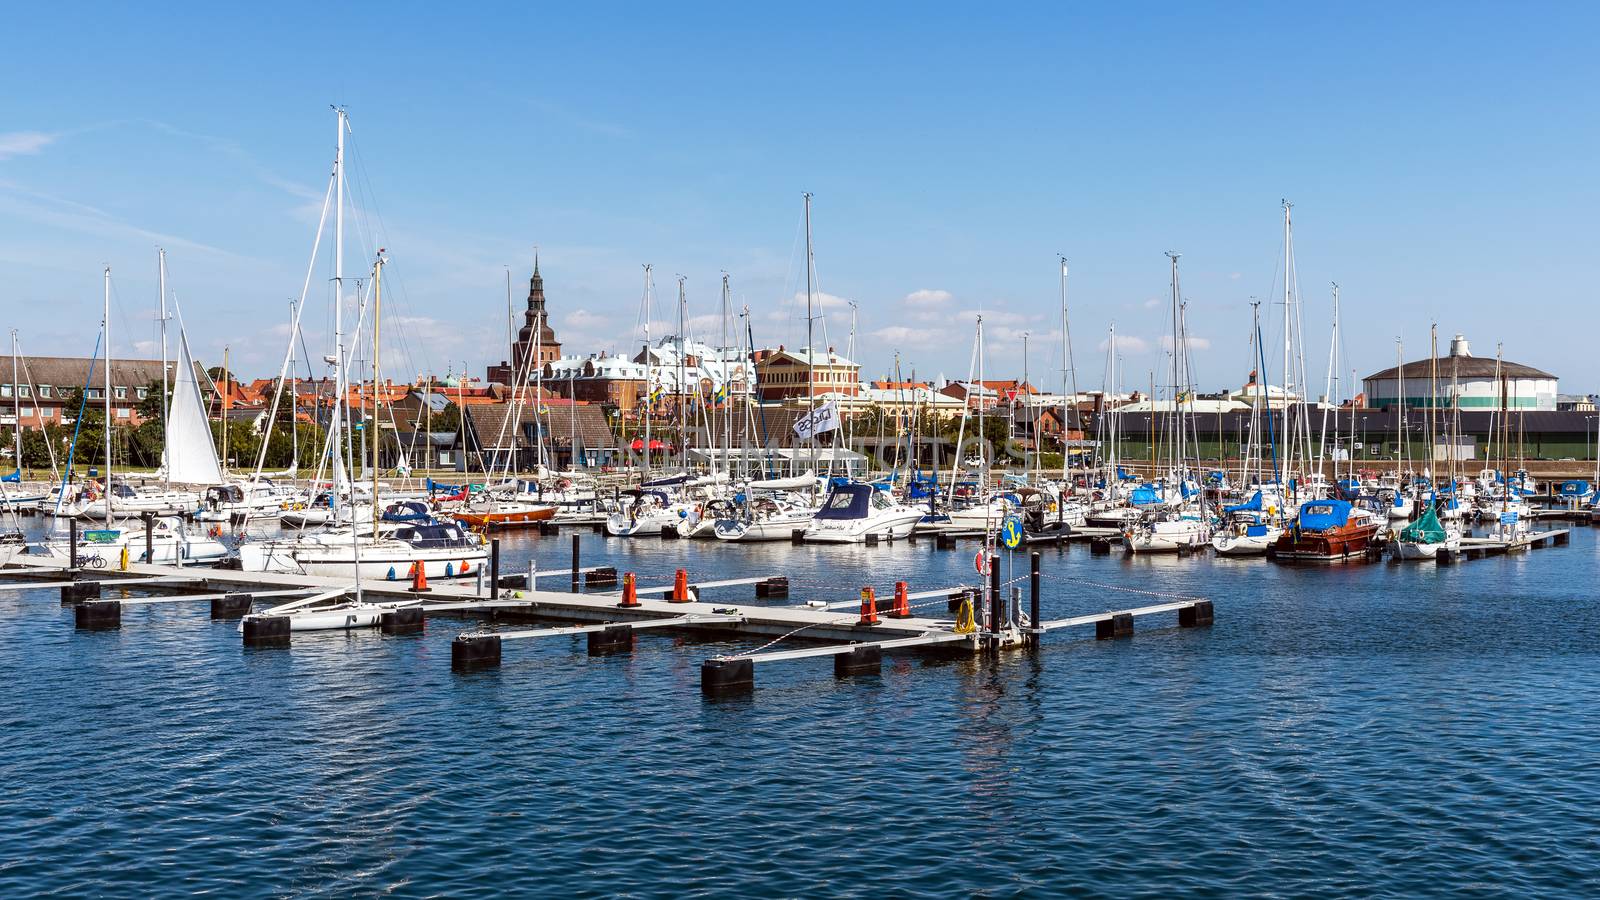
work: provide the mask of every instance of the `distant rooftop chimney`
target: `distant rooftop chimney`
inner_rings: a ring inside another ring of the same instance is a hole
[[[1462,333],[1458,333],[1451,339],[1449,355],[1452,357],[1469,357],[1471,356],[1469,343]]]

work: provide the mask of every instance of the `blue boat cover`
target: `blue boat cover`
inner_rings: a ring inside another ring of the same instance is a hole
[[[1349,502],[1333,499],[1307,501],[1301,507],[1299,515],[1299,527],[1311,531],[1321,531],[1342,526],[1347,523],[1352,507]]]
[[[1263,509],[1263,497],[1262,492],[1258,490],[1254,493],[1250,499],[1243,503],[1226,507],[1222,510],[1224,514],[1230,514],[1238,512],[1259,511]]]
[[[0,482],[16,483],[20,483],[21,479],[21,473],[19,469],[0,478]]]
[[[1160,497],[1152,486],[1148,485],[1141,485],[1132,492],[1130,499],[1131,504],[1135,506],[1144,506],[1156,504],[1160,502]]]
[[[1562,483],[1560,487],[1560,493],[1564,496],[1580,496],[1587,495],[1590,491],[1590,486],[1586,481],[1580,480],[1569,480]]]
[[[868,514],[869,502],[874,489],[870,484],[848,483],[835,485],[828,495],[822,507],[814,516],[818,519],[836,519],[849,520],[865,518]]]
[[[1268,532],[1267,526],[1263,524],[1248,525],[1246,531],[1246,536],[1256,537],[1265,536]]]

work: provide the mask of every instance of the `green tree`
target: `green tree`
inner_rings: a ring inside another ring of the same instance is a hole
[[[461,425],[461,410],[452,402],[446,405],[443,410],[433,414],[428,426],[435,432],[455,432],[459,430]]]

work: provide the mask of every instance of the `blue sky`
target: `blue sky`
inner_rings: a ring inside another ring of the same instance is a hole
[[[197,353],[215,360],[226,343],[241,374],[275,373],[290,298],[299,294],[333,147],[332,102],[350,109],[365,233],[353,228],[347,272],[361,271],[374,243],[387,248],[385,366],[398,375],[481,367],[504,356],[505,269],[513,270],[519,302],[537,243],[557,330],[570,351],[626,350],[637,343],[641,263],[655,264],[658,321],[667,319],[681,272],[698,330],[715,332],[719,274],[726,269],[762,343],[803,343],[800,193],[813,191],[816,256],[830,343],[844,349],[851,299],[859,305],[859,357],[876,377],[900,354],[906,373],[966,375],[975,310],[985,310],[991,377],[1021,373],[1021,332],[1032,333],[1032,373],[1059,369],[1056,253],[1071,259],[1072,329],[1081,385],[1099,386],[1106,328],[1116,322],[1130,387],[1165,368],[1167,250],[1180,250],[1197,379],[1202,390],[1244,381],[1250,297],[1271,298],[1281,252],[1279,198],[1293,200],[1309,369],[1319,392],[1326,366],[1330,281],[1342,284],[1347,352],[1338,369],[1364,374],[1392,364],[1398,336],[1410,357],[1425,356],[1429,322],[1469,335],[1479,356],[1503,340],[1507,357],[1555,371],[1567,392],[1598,389],[1591,359],[1596,273],[1596,7],[1381,4],[1310,9],[1280,4],[977,7],[921,4],[475,6],[387,3],[246,9],[105,7],[52,16],[40,7],[10,11],[0,59],[0,307],[31,353],[87,354],[99,318],[101,265],[114,267],[118,355],[146,348],[154,333],[154,247],[163,246]],[[315,346],[329,320],[326,260],[318,263],[306,327]]]

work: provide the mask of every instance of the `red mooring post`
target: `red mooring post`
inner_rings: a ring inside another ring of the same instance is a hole
[[[911,613],[909,603],[907,581],[898,581],[895,585],[894,603],[890,617],[898,619],[911,618]]]
[[[871,587],[864,587],[861,591],[861,615],[857,625],[872,626],[880,623],[876,607],[875,590]]]
[[[617,606],[623,608],[635,608],[641,605],[637,597],[635,573],[627,572],[622,577],[622,600]]]
[[[673,590],[669,602],[680,603],[690,602],[687,574],[686,570],[681,568],[676,571]]]

